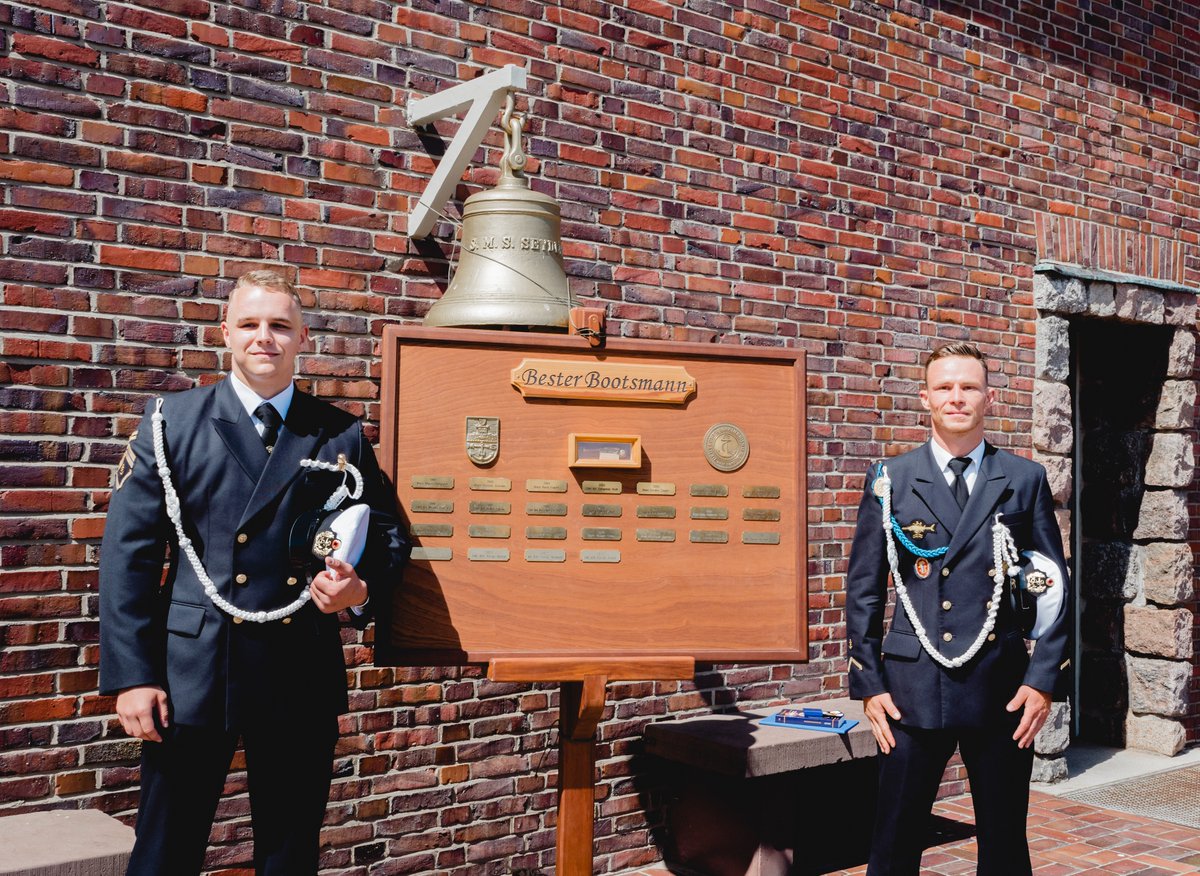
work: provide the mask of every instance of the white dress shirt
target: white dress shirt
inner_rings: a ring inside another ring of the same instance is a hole
[[[964,471],[964,476],[968,494],[972,491],[978,475],[986,443],[982,441],[967,455],[971,462]],[[930,445],[935,462],[945,478],[947,485],[953,487],[955,476],[948,463],[955,457],[932,439]]]

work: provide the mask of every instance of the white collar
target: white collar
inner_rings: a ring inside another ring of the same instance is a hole
[[[269,399],[264,399],[251,389],[232,372],[230,372],[231,387],[249,416],[253,417],[255,409],[264,401],[269,402],[278,412],[282,420],[286,419],[295,392],[294,383],[289,382],[284,390]]]
[[[934,440],[930,439],[929,444],[939,471],[944,473],[950,470],[948,464],[954,456]],[[979,444],[966,456],[971,459],[971,463],[963,473],[970,472],[980,467],[986,444],[982,439]]]

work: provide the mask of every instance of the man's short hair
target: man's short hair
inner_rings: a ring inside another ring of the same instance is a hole
[[[248,271],[239,277],[230,293],[226,303],[228,309],[228,302],[240,288],[258,287],[290,295],[303,310],[303,303],[295,286],[287,277],[275,271],[267,269]]]
[[[926,382],[928,378],[928,370],[933,363],[941,359],[952,357],[963,357],[972,358],[980,362],[983,368],[986,385],[988,373],[988,364],[985,357],[978,347],[964,342],[951,342],[940,345],[932,351],[926,361],[925,366]]]

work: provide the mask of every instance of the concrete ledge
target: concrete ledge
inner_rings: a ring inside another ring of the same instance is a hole
[[[128,863],[134,840],[134,830],[99,810],[53,810],[0,817],[0,876],[123,876]]]
[[[777,707],[730,714],[700,716],[648,724],[644,731],[646,752],[662,758],[730,776],[751,778],[766,776],[875,756],[878,749],[863,713],[861,701],[839,698],[804,705],[839,710],[860,723],[845,734],[841,734],[787,727],[761,726],[757,721],[784,707]]]

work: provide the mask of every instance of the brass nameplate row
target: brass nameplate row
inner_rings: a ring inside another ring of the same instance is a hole
[[[777,509],[755,508],[748,508],[743,510],[742,519],[746,521],[761,521],[778,522],[781,518],[781,512]]]
[[[637,506],[637,516],[640,518],[657,518],[672,519],[676,517],[676,509],[672,506]]]
[[[723,498],[728,496],[728,486],[721,484],[691,484],[689,492],[690,496],[695,497],[712,497]]]
[[[469,512],[473,514],[484,514],[507,515],[511,513],[511,503],[502,502],[471,501],[469,504]]]
[[[410,504],[411,511],[415,513],[452,513],[454,509],[454,502],[450,501],[424,500],[419,500],[413,499]]]
[[[436,537],[453,537],[454,526],[450,524],[417,523],[410,526],[410,534],[415,537],[429,536]]]
[[[469,479],[469,489],[473,491],[511,491],[512,487],[511,480],[507,478],[495,477],[473,477]]]
[[[690,511],[690,515],[691,519],[704,520],[727,520],[729,515],[727,508],[719,507],[715,507],[693,506]]]
[[[729,542],[729,535],[727,531],[711,530],[691,530],[689,537],[690,542],[695,543],[715,543],[724,544]]]
[[[411,486],[415,489],[453,489],[455,481],[453,477],[447,476],[414,476],[411,479]]]
[[[586,494],[620,494],[622,491],[622,484],[618,481],[592,481],[584,480],[581,485],[582,492]]]
[[[511,533],[511,527],[506,525],[496,525],[492,526],[484,525],[472,525],[468,527],[468,535],[472,538],[499,538],[506,539],[510,537]]]
[[[638,495],[665,495],[674,496],[676,493],[676,487],[674,483],[660,482],[639,482],[636,486],[636,491]]]
[[[528,479],[525,486],[527,492],[552,493],[563,493],[567,492],[568,486],[566,480],[534,479]]]
[[[564,503],[526,503],[526,514],[533,516],[566,516],[569,507]]]

